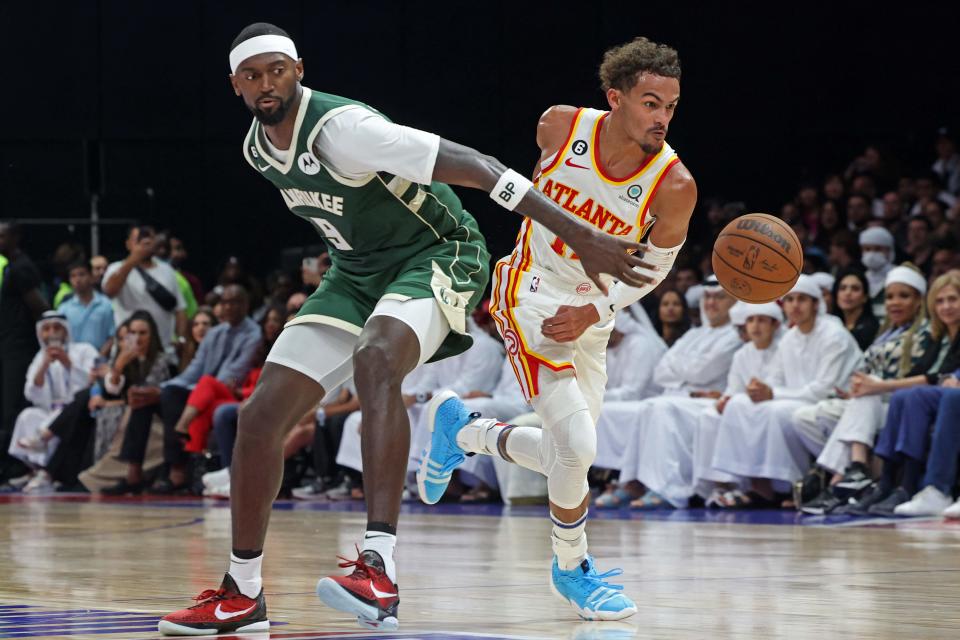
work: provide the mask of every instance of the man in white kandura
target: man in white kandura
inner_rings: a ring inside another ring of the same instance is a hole
[[[602,292],[592,285],[575,253],[545,227],[531,220],[524,221],[515,251],[496,265],[491,310],[513,363],[515,374],[543,425],[542,429],[508,425],[473,415],[453,393],[439,395],[428,409],[433,436],[417,475],[422,499],[430,504],[440,500],[452,472],[469,452],[494,455],[546,475],[552,525],[552,590],[586,619],[621,619],[637,612],[636,604],[606,580],[621,570],[598,574],[588,550],[585,530],[588,499],[587,473],[596,453],[596,426],[606,381],[605,352],[615,313],[647,294],[667,275],[685,239],[697,195],[693,178],[664,139],[678,101],[680,68],[677,53],[669,47],[639,38],[607,52],[599,72],[611,111],[559,106],[548,108],[538,124],[537,139],[541,154],[534,184],[517,185],[520,194],[532,186],[557,202],[578,222],[613,235],[646,240],[640,272],[650,277],[650,283],[634,288],[605,279]]]
[[[715,447],[712,467],[717,470],[752,480],[752,491],[745,495],[735,491],[731,501],[720,502],[723,507],[774,505],[774,492],[801,478],[809,466],[811,456],[819,453],[828,435],[818,429],[810,430],[793,417],[798,409],[817,403],[846,383],[863,356],[850,333],[835,317],[818,313],[822,290],[810,276],[801,275],[792,290],[783,297],[783,310],[792,327],[779,342],[774,360],[773,372],[766,381],[753,377],[746,387],[746,395],[735,395],[725,406]]]

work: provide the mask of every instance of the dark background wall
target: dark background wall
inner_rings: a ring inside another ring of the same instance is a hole
[[[400,122],[427,129],[495,155],[526,174],[537,159],[533,130],[538,116],[551,103],[604,106],[595,71],[604,49],[641,34],[679,48],[683,65],[682,100],[668,138],[697,178],[701,194],[745,201],[752,210],[776,211],[802,181],[842,168],[868,142],[881,142],[899,162],[922,169],[931,163],[935,128],[957,122],[960,103],[960,11],[956,2],[913,2],[884,8],[878,3],[481,2],[385,1],[219,1],[41,0],[0,4],[0,49],[5,69],[0,106],[0,217],[86,217],[91,191],[100,192],[102,216],[139,218],[176,229],[192,248],[192,267],[209,278],[227,255],[239,255],[257,272],[277,263],[280,248],[311,242],[308,227],[288,213],[276,191],[241,159],[240,144],[251,118],[228,86],[227,52],[234,35],[250,21],[272,21],[291,32],[305,61],[307,86],[369,102]],[[494,256],[508,251],[519,220],[480,194],[459,191],[488,236]],[[28,228],[27,248],[39,258],[72,233],[66,227]],[[120,252],[120,231],[104,233],[106,249]],[[86,243],[87,230],[76,229],[76,238]]]

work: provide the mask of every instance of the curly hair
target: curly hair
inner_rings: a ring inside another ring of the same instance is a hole
[[[681,79],[681,69],[679,57],[676,50],[664,44],[658,44],[644,37],[638,37],[630,42],[610,49],[605,52],[599,70],[599,77],[604,91],[614,88],[623,91],[628,91],[636,84],[640,73],[647,72],[666,77]]]

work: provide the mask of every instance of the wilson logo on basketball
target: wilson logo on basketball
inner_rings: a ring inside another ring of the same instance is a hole
[[[762,223],[752,219],[746,219],[739,222],[736,227],[738,230],[753,231],[770,238],[788,252],[791,250],[791,245],[788,240],[778,233],[767,223]]]

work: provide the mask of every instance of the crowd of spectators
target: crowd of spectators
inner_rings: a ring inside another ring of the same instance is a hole
[[[750,305],[734,301],[710,275],[712,241],[723,226],[748,209],[742,202],[703,201],[678,264],[655,292],[618,314],[607,352],[609,382],[598,426],[598,448],[593,477],[596,508],[677,509],[700,505],[723,509],[795,507],[809,514],[892,515],[960,514],[960,502],[954,503],[960,431],[960,158],[949,132],[940,130],[929,169],[905,175],[878,147],[869,146],[844,169],[800,188],[777,212],[796,232],[804,248],[804,276],[778,304]],[[130,228],[121,259],[86,255],[83,246],[65,242],[50,259],[54,277],[46,278],[20,247],[23,229],[0,222],[0,481],[4,491],[90,491],[109,495],[198,493],[229,498],[229,468],[239,409],[252,392],[271,344],[332,266],[328,254],[305,258],[299,274],[275,270],[260,283],[232,256],[212,284],[188,271],[187,246],[174,233],[144,225]],[[462,356],[421,367],[408,377],[403,390],[412,429],[409,472],[415,471],[426,432],[423,408],[434,392],[452,386],[473,410],[529,425],[538,421],[521,394],[489,316],[481,306],[468,325],[476,346]],[[359,399],[348,382],[303,416],[286,439],[283,494],[305,499],[362,499]],[[508,469],[492,458],[475,456],[457,474],[448,498],[468,502],[544,498],[543,481]]]

